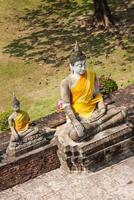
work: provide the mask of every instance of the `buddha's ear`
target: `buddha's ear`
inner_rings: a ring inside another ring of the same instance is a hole
[[[69,67],[70,65],[70,69],[73,74],[73,65],[70,64]]]

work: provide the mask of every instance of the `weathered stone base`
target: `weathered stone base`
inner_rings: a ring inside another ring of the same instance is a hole
[[[9,160],[15,159],[14,158],[26,153],[30,151],[38,148],[47,144],[48,144],[48,140],[46,138],[44,133],[38,133],[36,134],[31,136],[25,137],[21,139],[17,142],[11,143],[12,146],[9,145],[9,146],[6,151],[6,154],[3,161],[6,160],[6,161]]]
[[[61,169],[68,172],[77,170],[78,171],[95,171],[107,165],[109,165],[116,162],[134,154],[134,132],[131,127],[126,124],[125,124],[118,126],[99,133],[94,136],[90,141],[85,141],[80,143],[76,143],[69,138],[68,135],[63,135],[62,136],[62,131],[65,126],[64,124],[61,128],[61,134],[57,135],[58,141],[58,155],[61,165]]]

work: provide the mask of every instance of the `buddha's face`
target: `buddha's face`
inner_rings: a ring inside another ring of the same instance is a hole
[[[14,111],[18,112],[20,110],[20,106],[18,105],[14,105],[13,108]]]
[[[81,75],[85,73],[86,69],[86,62],[84,59],[83,61],[79,61],[75,62],[73,66],[71,65],[72,70],[74,74],[78,74]]]

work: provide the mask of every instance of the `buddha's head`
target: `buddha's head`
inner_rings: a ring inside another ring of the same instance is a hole
[[[70,67],[72,72],[78,74],[82,75],[83,74],[85,73],[86,67],[86,57],[85,55],[81,50],[77,42],[77,40],[73,51],[71,55],[70,56],[69,61],[70,59]]]
[[[12,107],[14,111],[18,112],[20,109],[20,103],[18,99],[17,99],[15,95],[13,95]]]

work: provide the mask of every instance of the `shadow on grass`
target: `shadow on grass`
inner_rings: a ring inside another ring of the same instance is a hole
[[[130,36],[132,32],[132,15],[133,11],[129,0],[118,4],[118,11],[116,11],[116,15],[121,18],[122,24],[120,30],[109,32],[99,31],[95,33],[94,32],[90,32],[77,26],[76,18],[84,13],[87,14],[93,10],[92,2],[86,1],[85,0],[83,4],[79,4],[73,1],[65,0],[61,3],[60,1],[48,0],[42,0],[41,5],[35,10],[31,10],[25,9],[26,14],[18,19],[19,24],[23,21],[27,23],[27,24],[21,32],[27,30],[27,34],[21,34],[22,36],[12,41],[9,45],[4,48],[4,53],[8,53],[12,56],[22,57],[28,60],[32,59],[38,62],[49,64],[56,67],[64,63],[68,56],[76,40],[79,42],[83,49],[89,56],[93,56],[97,57],[104,54],[108,54],[113,52],[116,48],[120,47],[126,49],[128,52],[126,59],[128,59],[131,63],[132,57],[128,54],[133,52],[131,44],[132,40]],[[115,3],[111,0],[111,5],[115,10]],[[126,9],[122,10],[121,4]],[[123,37],[126,33],[125,38],[125,44]]]

